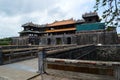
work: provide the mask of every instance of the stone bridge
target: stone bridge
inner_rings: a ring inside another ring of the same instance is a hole
[[[16,48],[16,47],[9,48],[5,47],[1,47],[0,54],[0,63],[3,64],[15,62],[19,60],[22,60],[30,58],[37,57],[38,56],[38,52],[46,52],[47,54],[46,53],[47,58],[46,58],[44,63],[45,63],[44,67],[46,68],[47,72],[51,74],[52,73],[48,71],[48,69],[53,70],[58,70],[58,72],[54,74],[52,75],[54,75],[60,72],[61,71],[66,71],[84,73],[89,74],[102,75],[106,75],[107,77],[106,79],[103,77],[99,78],[101,79],[95,79],[97,80],[120,80],[120,66],[119,57],[114,58],[116,59],[111,58],[107,60],[103,59],[106,58],[108,54],[106,53],[109,52],[114,56],[118,54],[119,54],[119,45],[115,46],[109,46],[111,45],[103,46],[97,46],[93,45],[89,44],[91,45],[71,45],[53,46],[41,46],[19,47]],[[100,56],[100,53],[96,53],[96,52],[101,51],[102,49],[102,54],[105,54],[106,56]],[[113,51],[108,51],[111,50]],[[115,48],[113,49],[111,48]],[[72,75],[74,75],[73,73]],[[43,51],[44,50],[46,51]],[[115,54],[112,54],[113,53]]]

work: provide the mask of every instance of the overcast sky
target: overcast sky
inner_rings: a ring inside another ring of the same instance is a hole
[[[27,22],[32,22],[38,24],[43,24],[50,23],[56,20],[71,19],[69,18],[77,19],[81,19],[81,15],[85,13],[85,12],[89,12],[94,10],[93,7],[95,3],[95,0],[0,0],[0,38],[11,37],[19,36],[18,32],[22,31],[23,30],[21,26],[21,25],[26,23]],[[99,14],[100,16],[100,13]]]

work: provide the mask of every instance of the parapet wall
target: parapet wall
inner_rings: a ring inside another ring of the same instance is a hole
[[[83,55],[86,53],[83,54],[80,50],[84,50],[82,51],[86,50],[84,49],[88,50],[88,46],[87,46],[85,47],[83,46],[85,49],[79,47],[79,48],[75,50],[76,49],[72,50],[70,48],[69,52],[68,49],[66,53],[65,50],[63,53],[63,50],[60,54],[60,51],[58,55],[56,51],[53,56],[49,58],[47,58],[47,68],[50,69],[66,71],[78,72],[83,73],[91,74],[104,75],[111,76],[116,79],[110,79],[113,80],[120,80],[120,61],[119,63],[120,59],[120,45],[103,45],[99,46],[94,46],[96,47],[90,48],[92,50],[94,48],[96,49],[96,51],[94,50],[88,54],[87,55]],[[77,56],[73,58],[74,57],[68,57],[72,55],[77,55]],[[105,80],[103,79],[101,78],[101,80]],[[89,47],[93,47],[91,46],[89,46]],[[56,53],[56,56],[55,54]],[[66,54],[67,53],[67,56]],[[80,57],[81,56],[83,57]],[[77,58],[78,57],[80,58]]]
[[[115,31],[111,31],[99,30],[95,30],[93,31],[83,31],[77,32],[74,34],[64,34],[56,35],[58,34],[54,35],[46,35],[39,37],[33,37],[35,36],[31,37],[23,37],[13,38],[12,44],[17,45],[26,45],[30,44],[35,45],[54,45],[69,44],[75,44],[79,45],[94,44],[100,44],[98,43],[105,44],[116,44],[118,43],[118,39],[117,32]]]
[[[77,32],[76,37],[77,43],[78,45],[91,44],[117,44],[118,42],[118,37],[116,32],[114,31],[84,31],[82,32]]]
[[[54,53],[52,55],[52,53],[47,55],[49,56],[47,57],[51,58],[55,58],[66,59],[72,59],[83,60],[87,60],[102,61],[120,61],[120,45],[100,45],[102,46],[95,45],[97,46],[93,45],[81,45],[77,46],[72,46],[75,48],[72,48],[68,49],[70,48],[64,49],[66,48],[62,49],[62,53],[60,49],[51,51],[49,51]]]
[[[120,61],[120,45],[104,45],[100,46],[97,46],[95,54],[96,53],[97,54],[96,57],[98,60],[109,61]]]
[[[42,50],[44,47],[46,51],[49,51],[57,49],[62,49],[66,47],[72,47],[77,45],[71,45],[73,44],[69,45],[63,45],[49,46],[42,46],[34,45],[30,46],[26,45],[27,46],[23,45],[25,46],[20,45],[22,46],[18,45],[14,45],[4,46],[0,46],[0,65],[8,63],[10,63],[18,61],[27,59],[34,58],[38,56],[38,52]]]
[[[111,80],[118,80],[120,79],[119,74],[120,76],[120,62],[112,62],[98,61],[82,60],[76,60],[64,59],[48,58],[47,59],[47,68],[50,69],[58,70],[67,71],[77,72],[90,74],[103,75],[105,75],[113,78],[115,79],[108,79]],[[100,80],[105,80],[102,78],[102,76]]]

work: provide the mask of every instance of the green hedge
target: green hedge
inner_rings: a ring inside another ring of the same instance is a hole
[[[10,45],[12,40],[11,38],[2,38],[4,39],[0,39],[0,45]]]

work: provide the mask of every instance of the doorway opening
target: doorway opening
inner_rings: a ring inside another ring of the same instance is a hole
[[[60,38],[56,38],[56,43],[57,45],[62,44],[62,39]]]
[[[68,37],[67,40],[67,44],[71,44],[71,37]]]
[[[49,37],[47,40],[48,45],[52,44],[51,43],[51,39]]]

